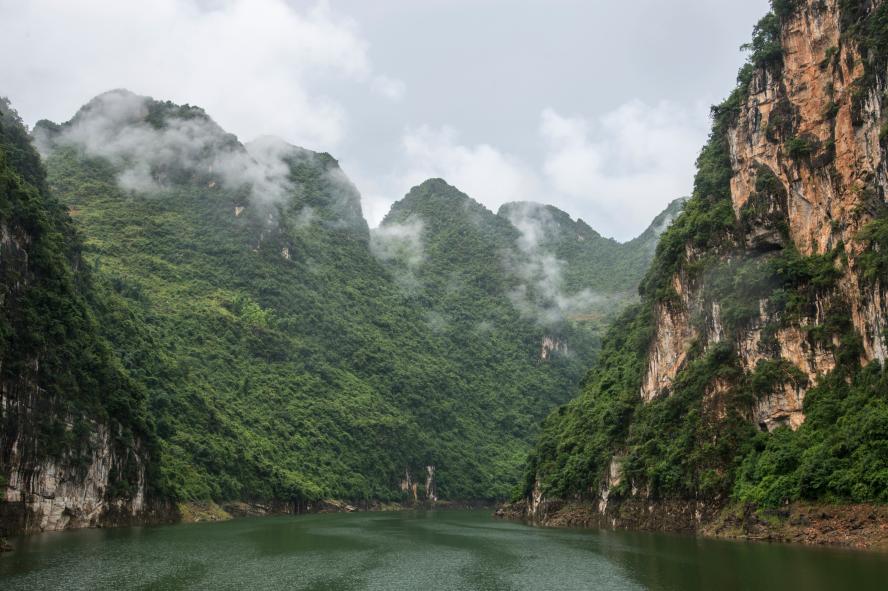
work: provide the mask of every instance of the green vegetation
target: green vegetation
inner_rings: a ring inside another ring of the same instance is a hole
[[[775,9],[760,20],[754,27],[752,41],[741,48],[750,52],[750,62],[754,68],[766,68],[779,69],[783,63],[783,49],[780,38],[781,26],[781,16],[785,18],[795,7],[791,3],[784,0],[776,3]]]
[[[785,148],[786,152],[789,157],[795,160],[804,160],[809,159],[816,151],[817,147],[815,142],[811,138],[803,137],[793,137],[786,141]]]
[[[198,108],[148,100],[137,120],[114,119],[113,124],[134,125],[178,157],[165,160],[114,145],[114,137],[103,138],[98,154],[68,139],[71,128],[107,134],[108,126],[88,127],[111,100],[126,108],[142,98],[117,90],[92,100],[68,124],[39,123],[37,132],[49,150],[46,181],[38,159],[30,163],[67,238],[46,246],[48,257],[72,248],[83,295],[68,290],[40,309],[57,309],[68,323],[82,315],[93,340],[39,323],[35,339],[58,334],[60,347],[87,354],[95,363],[84,370],[67,358],[41,360],[48,368],[79,372],[69,380],[62,370],[53,393],[98,417],[119,422],[126,441],[142,440],[152,457],[151,483],[155,490],[181,501],[280,500],[301,503],[331,497],[353,500],[400,500],[408,496],[399,486],[407,471],[422,484],[426,465],[435,465],[438,496],[451,499],[501,499],[516,481],[540,419],[574,390],[599,347],[599,332],[615,313],[631,302],[661,230],[681,206],[676,202],[643,236],[622,246],[554,208],[516,203],[495,215],[442,181],[427,181],[394,206],[381,231],[371,234],[360,212],[359,197],[331,156],[279,145],[287,175],[270,186],[240,185],[225,174],[225,165],[257,166],[241,144]],[[67,430],[59,420],[41,424],[45,454],[63,456],[73,436],[87,442],[92,430],[84,421]],[[386,231],[420,219],[420,243],[385,250]],[[545,230],[541,243],[529,241],[510,219],[519,213]],[[112,494],[132,494],[135,478],[115,473]],[[190,134],[187,154],[166,131],[184,128]],[[146,163],[135,183],[130,176],[140,158]],[[91,379],[73,392],[70,386],[87,377]],[[23,130],[19,138],[33,155]]]
[[[523,484],[515,493],[514,497],[524,497],[530,492],[537,477],[548,494],[564,498],[596,488],[615,450],[625,438],[633,412],[638,407],[638,393],[652,331],[649,312],[640,304],[625,311],[607,332],[599,359],[587,376],[580,397],[554,411],[544,422],[536,449],[531,454],[526,466]]]
[[[853,39],[856,43],[863,61],[864,74],[854,81],[855,90],[852,96],[852,123],[856,126],[862,126],[865,103],[871,90],[885,80],[885,73],[888,68],[888,5],[882,4],[875,6],[867,0],[840,0],[841,27],[844,37]]]
[[[883,214],[869,222],[861,231],[858,237],[867,245],[866,249],[856,260],[863,273],[864,278],[872,282],[877,281],[888,282],[888,215]]]
[[[888,374],[877,362],[862,370],[852,367],[829,375],[807,393],[804,406],[806,420],[796,433],[782,427],[769,435],[759,434],[752,440],[753,449],[743,460],[735,490],[735,498],[768,506],[777,506],[796,499],[832,502],[888,502],[888,407]]]
[[[799,5],[799,0],[772,0],[772,8],[775,15],[781,19],[785,19],[791,16],[798,7]]]
[[[97,422],[110,425],[119,457],[137,460],[136,455],[152,453],[156,447],[153,421],[148,417],[145,391],[123,371],[105,340],[98,336],[98,327],[91,306],[97,296],[90,275],[82,267],[80,238],[75,232],[62,205],[48,193],[44,169],[19,118],[4,99],[0,103],[0,226],[4,228],[0,269],[3,307],[0,316],[0,375],[9,404],[0,407],[0,474],[6,474],[12,441],[29,448],[33,459],[54,458],[75,467],[83,466],[91,454],[90,436]],[[121,480],[134,479],[135,461],[118,466]],[[128,497],[129,489],[109,491],[110,496]],[[12,404],[27,404],[28,411],[20,416]],[[40,394],[29,400],[20,398],[35,389]],[[151,463],[148,474],[155,475],[156,463]]]
[[[647,494],[654,499],[671,499],[752,502],[771,507],[795,500],[836,502],[859,501],[886,502],[888,486],[888,403],[885,370],[877,363],[861,369],[861,342],[851,324],[849,308],[835,290],[848,265],[858,264],[869,280],[887,279],[888,229],[881,215],[860,233],[869,248],[851,263],[842,243],[823,255],[803,256],[788,239],[786,220],[786,191],[773,172],[762,166],[757,172],[755,193],[736,216],[730,198],[731,162],[726,138],[756,72],[781,62],[780,20],[790,18],[797,2],[774,2],[774,12],[756,26],[749,63],[740,71],[737,88],[723,104],[713,109],[713,131],[698,160],[694,192],[682,214],[661,238],[652,267],[640,286],[643,303],[628,310],[607,333],[598,362],[589,373],[577,398],[553,412],[545,422],[516,497],[526,497],[537,482],[549,498],[591,498],[603,485],[612,460],[618,458],[625,476],[613,495]],[[679,275],[684,289],[702,293],[701,312],[690,319],[700,334],[706,334],[708,310],[717,303],[724,335],[714,343],[697,340],[686,345],[688,360],[673,382],[667,395],[645,404],[639,396],[651,346],[654,312],[683,306],[672,284]],[[812,386],[801,370],[775,353],[747,373],[739,365],[736,337],[757,322],[763,350],[775,350],[778,330],[817,316],[819,323],[802,323],[810,344],[831,350],[839,366]],[[785,426],[767,434],[749,420],[756,402],[783,389],[809,388],[803,405],[807,419],[796,432]],[[772,142],[783,136],[789,157],[809,159],[820,149],[804,138],[791,137],[793,114],[788,107],[783,120],[767,133]],[[874,31],[882,7],[868,20],[860,21],[859,30]]]

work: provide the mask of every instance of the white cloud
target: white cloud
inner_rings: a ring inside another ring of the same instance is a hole
[[[553,324],[570,317],[589,313],[606,302],[606,297],[587,289],[571,293],[566,288],[564,278],[565,261],[558,258],[555,253],[545,247],[545,242],[557,236],[560,231],[548,208],[525,202],[508,210],[508,219],[521,234],[516,243],[518,251],[505,253],[504,264],[521,282],[508,294],[513,304],[522,314],[534,318],[543,325]]]
[[[225,128],[247,139],[260,135],[277,134],[294,143],[321,149],[333,149],[346,133],[347,115],[338,102],[312,91],[314,81],[326,78],[356,83],[394,99],[404,94],[402,82],[373,72],[366,44],[353,22],[334,13],[324,1],[302,10],[286,0],[222,0],[199,3],[193,0],[153,0],[149,3],[114,0],[0,0],[4,24],[0,44],[0,67],[7,92],[30,112],[63,121],[89,98],[111,88],[126,87],[138,93],[202,106]],[[57,97],[62,90],[65,102]]]
[[[118,182],[123,189],[139,192],[154,192],[162,190],[168,175],[184,170],[202,176],[214,186],[216,179],[231,188],[249,187],[254,203],[281,202],[293,188],[289,178],[289,167],[284,161],[285,154],[294,157],[301,153],[277,138],[266,136],[246,145],[246,150],[231,142],[231,138],[211,120],[203,117],[182,118],[168,117],[162,129],[151,126],[145,119],[149,112],[149,98],[118,90],[102,94],[80,111],[70,126],[53,138],[37,132],[37,144],[44,153],[52,149],[53,145],[75,145],[91,155],[105,158],[118,169]]]
[[[506,202],[539,197],[538,182],[530,167],[516,158],[488,144],[469,146],[460,144],[457,132],[449,127],[435,128],[424,126],[408,131],[403,137],[404,172],[399,175],[402,186],[409,188],[433,176],[442,178],[493,210]]]
[[[403,289],[411,292],[421,286],[416,274],[425,260],[425,255],[423,237],[425,226],[423,220],[417,217],[413,217],[402,223],[390,223],[372,230],[370,245],[372,253],[381,261],[388,264],[395,278]]]
[[[666,102],[651,106],[639,101],[631,101],[593,121],[578,117],[566,117],[551,109],[544,110],[541,117],[540,132],[547,149],[543,168],[547,181],[565,202],[575,205],[564,209],[581,214],[593,227],[610,228],[619,238],[629,238],[641,232],[670,200],[690,193],[695,169],[694,163],[707,134],[709,124],[702,106],[691,110]]]
[[[404,264],[408,269],[415,270],[424,262],[423,238],[424,224],[420,218],[412,218],[401,224],[392,223],[373,230],[371,238],[371,248],[374,254],[381,260],[387,262],[396,260]]]

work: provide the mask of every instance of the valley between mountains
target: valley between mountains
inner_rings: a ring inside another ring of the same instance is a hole
[[[888,316],[888,3],[881,0],[776,0],[756,27],[734,89],[712,112],[712,130],[698,160],[692,196],[662,195],[666,208],[639,237],[621,244],[552,205],[515,201],[492,211],[443,179],[432,178],[408,190],[375,229],[367,226],[358,189],[334,157],[266,136],[247,143],[220,127],[204,109],[115,89],[95,97],[64,122],[41,121],[28,130],[7,100],[0,109],[0,536],[75,528],[225,518],[234,515],[502,502],[499,515],[546,524],[693,532],[706,535],[884,548],[888,539],[888,391],[886,323]]]

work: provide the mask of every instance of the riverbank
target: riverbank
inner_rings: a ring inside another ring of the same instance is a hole
[[[263,503],[236,501],[219,503],[213,502],[186,502],[177,504],[179,516],[178,523],[195,523],[232,520],[237,518],[325,513],[380,512],[408,511],[422,509],[434,509],[438,510],[494,508],[496,503],[488,501],[418,501],[414,502],[352,501],[344,501],[336,499],[327,499],[316,502],[297,505],[290,503]]]
[[[550,501],[537,508],[536,517],[531,516],[526,503],[507,504],[498,508],[495,514],[500,518],[519,520],[546,527],[591,527],[595,528],[687,533],[710,538],[732,539],[832,546],[871,550],[888,551],[888,506],[867,504],[841,505],[793,504],[776,510],[736,505],[714,510],[701,503],[677,501],[649,503],[633,500],[606,508],[603,514],[597,504],[578,502],[563,503]]]
[[[49,532],[85,529],[102,529],[122,527],[220,522],[249,517],[282,516],[327,513],[374,512],[390,512],[429,509],[440,510],[494,508],[496,503],[489,501],[421,501],[399,502],[367,501],[341,501],[334,498],[310,503],[256,502],[249,501],[160,503],[152,505],[150,509],[141,514],[121,514],[112,510],[107,511],[88,520],[68,520],[64,528],[42,528],[41,523],[29,521],[25,507],[9,503],[0,502],[0,552],[9,552],[15,549],[6,539]]]

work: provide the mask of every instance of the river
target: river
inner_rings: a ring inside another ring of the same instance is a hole
[[[220,523],[73,531],[38,535],[13,540],[16,551],[0,556],[0,587],[3,591],[56,589],[211,590],[243,589],[306,590],[606,590],[796,590],[888,590],[888,554],[773,544],[696,539],[688,536],[575,529],[544,529],[492,518],[489,510],[333,514],[243,519]]]

